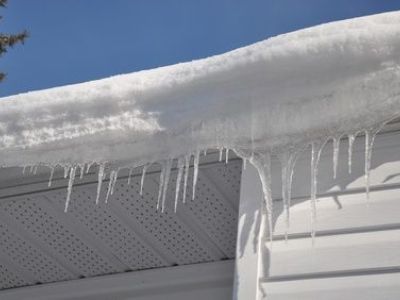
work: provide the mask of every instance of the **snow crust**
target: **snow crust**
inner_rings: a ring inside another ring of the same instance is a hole
[[[366,136],[365,163],[366,195],[369,191],[369,168],[374,137],[384,123],[400,115],[400,11],[330,23],[276,37],[220,55],[200,60],[83,83],[0,98],[0,163],[4,166],[36,166],[40,164],[50,166],[49,187],[55,167],[62,166],[69,180],[66,206],[67,210],[75,177],[97,163],[99,182],[96,199],[98,204],[103,180],[108,173],[110,177],[106,201],[113,192],[119,169],[143,166],[142,186],[148,164],[157,162],[161,165],[160,184],[157,209],[164,210],[172,164],[177,166],[175,209],[181,185],[185,203],[189,165],[193,156],[193,195],[194,199],[200,152],[209,149],[219,149],[222,157],[222,149],[232,149],[239,156],[253,164],[259,172],[264,191],[263,222],[272,228],[272,212],[270,160],[272,154],[278,156],[282,164],[282,194],[289,228],[289,214],[292,176],[297,154],[311,144],[311,195],[312,225],[316,219],[317,171],[321,149],[329,138],[334,140],[334,175],[337,164],[340,136],[349,136],[349,171],[351,172],[352,143],[357,133],[364,132]]]
[[[90,82],[26,93],[0,99],[0,150],[1,164],[9,166],[39,164],[102,162],[129,162],[136,165],[176,157],[202,149],[212,148],[277,149],[312,141],[320,137],[352,132],[374,126],[381,121],[389,119],[400,112],[400,12],[393,12],[327,24],[279,36],[217,56],[191,62],[128,74]]]

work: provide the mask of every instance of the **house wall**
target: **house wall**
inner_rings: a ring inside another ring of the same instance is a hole
[[[306,299],[400,299],[400,139],[400,135],[394,131],[377,136],[373,152],[370,178],[371,186],[370,200],[366,201],[364,171],[364,137],[356,138],[353,157],[352,174],[348,173],[347,156],[348,147],[346,138],[341,142],[337,180],[333,179],[332,164],[332,145],[328,143],[323,151],[319,167],[317,214],[317,237],[313,246],[310,236],[310,153],[305,153],[297,163],[294,175],[290,223],[289,242],[284,241],[285,217],[282,211],[282,201],[276,200],[274,206],[274,243],[268,245],[267,264],[264,270],[265,274],[262,280],[262,286],[267,294],[267,299],[273,300]],[[273,188],[274,198],[279,200],[280,196],[279,164],[274,164]]]

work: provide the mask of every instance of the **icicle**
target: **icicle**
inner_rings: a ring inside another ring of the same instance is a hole
[[[348,172],[351,173],[352,171],[352,162],[353,144],[355,139],[355,135],[353,134],[349,134],[348,137]]]
[[[55,168],[54,167],[50,167],[50,174],[48,183],[48,187],[51,187],[53,177]]]
[[[29,172],[32,174],[35,166],[33,165],[31,165],[30,168]]]
[[[366,130],[365,133],[365,166],[364,164],[365,179],[366,199],[369,203],[370,195],[370,170],[372,154],[372,149],[374,141],[377,131],[371,130]]]
[[[91,162],[87,164],[86,173],[87,174],[88,174],[91,167],[94,163],[95,162]]]
[[[225,163],[227,164],[229,160],[229,148],[226,148],[225,155]]]
[[[340,137],[338,138],[334,137],[336,138],[333,138],[333,178],[336,179],[337,175],[338,159],[339,151],[340,141]]]
[[[220,148],[219,149],[219,162],[223,161],[222,160],[223,152],[223,147],[222,147]]]
[[[288,206],[290,209],[291,203],[292,186],[294,171],[294,169],[298,154],[299,153],[293,153],[291,158],[288,170],[288,184],[287,182],[288,188],[287,194],[288,198]],[[288,219],[288,222],[290,222],[290,219]],[[288,217],[290,217],[289,214]],[[290,223],[289,224],[290,226]]]
[[[111,195],[113,195],[115,188],[116,183],[118,178],[118,174],[120,169],[118,168],[115,172],[114,170],[113,179],[113,180],[111,188]]]
[[[70,166],[65,165],[64,168],[64,178],[67,178],[70,171]]]
[[[262,202],[261,208],[260,210],[261,218],[258,235],[257,244],[257,249],[258,257],[256,275],[257,280],[257,284],[256,288],[261,290],[263,294],[262,286],[258,284],[264,273],[264,269],[266,265],[265,256],[262,254],[265,253],[265,250],[266,227],[268,223],[269,229],[269,238],[272,248],[273,232],[273,225],[272,221],[273,207],[273,203],[271,193],[271,158],[270,153],[266,151],[267,152],[261,152],[251,153],[251,156],[246,153],[246,157],[248,158],[250,163],[252,163],[257,170],[261,180],[264,199]],[[257,298],[259,297],[259,293],[257,291]]]
[[[105,203],[108,203],[108,200],[111,190],[112,183],[113,179],[112,181],[113,175],[113,171],[111,171],[109,181],[108,187],[105,200]]]
[[[372,154],[372,150],[375,138],[378,132],[383,128],[386,123],[387,122],[380,124],[374,128],[365,131],[365,174],[366,192],[366,196],[367,202],[369,202],[370,182],[370,171]]]
[[[266,222],[265,218],[267,218],[269,230],[269,239],[272,244],[273,237],[273,203],[271,193],[271,157],[269,152],[255,152],[248,160],[254,165],[257,170],[261,180],[264,199],[261,211],[261,215],[260,234],[260,238],[264,238],[265,222]],[[259,248],[263,242],[262,240],[259,240]]]
[[[108,203],[109,196],[113,194],[115,184],[117,179],[118,171],[113,170],[110,172],[109,183],[108,188],[105,200],[105,203]]]
[[[206,156],[207,154],[207,149],[203,150],[203,156]]]
[[[103,176],[105,172],[104,173],[105,169],[104,163],[99,165],[98,176],[98,184],[97,189],[96,202],[95,200],[96,206],[99,202],[100,195],[101,191],[101,188],[103,180]]]
[[[287,186],[288,180],[288,173],[287,175],[288,167],[288,155],[289,154],[285,153],[280,157],[281,165],[281,178],[282,184],[281,182],[282,190],[282,195],[283,207],[286,215],[285,220],[285,226],[286,224],[285,233],[285,241],[287,241],[288,232],[290,219],[290,208],[288,202],[287,192],[288,188]]]
[[[247,160],[248,159],[244,158],[242,159],[243,163],[243,170],[246,170]]]
[[[129,170],[128,179],[128,180],[127,184],[130,185],[131,181],[132,174],[133,170],[132,166]]]
[[[36,175],[37,174],[38,166],[39,165],[35,165],[35,166],[33,170],[33,174]]]
[[[68,210],[70,199],[71,194],[72,190],[73,183],[75,178],[76,166],[71,166],[73,167],[70,167],[69,179],[67,191],[67,197],[66,199],[64,212],[66,213]]]
[[[286,226],[285,231],[285,240],[287,243],[289,229],[290,225],[290,218],[291,196],[291,188],[294,169],[297,154],[291,151],[287,151],[289,152],[285,152],[279,156],[281,164],[282,184],[282,195],[283,203],[285,214],[285,224]]]
[[[28,166],[24,165],[22,170],[22,174],[25,175],[26,167]]]
[[[85,168],[85,164],[81,164],[79,165],[80,169],[80,177],[79,177],[81,181],[83,178]]]
[[[365,177],[365,181],[366,197],[367,201],[369,201],[370,181],[370,156],[371,151],[370,146],[370,133],[369,131],[365,131],[365,163],[364,167]]]
[[[142,197],[143,192],[143,188],[146,172],[149,165],[144,165],[142,171],[141,181],[140,186],[140,194]]]
[[[319,143],[312,143],[311,156],[311,212],[311,231],[312,243],[314,244],[315,241],[316,229],[317,209],[316,211],[317,189],[317,181],[318,169],[318,165],[323,144]]]
[[[180,190],[180,186],[182,179],[183,172],[184,166],[184,159],[182,158],[178,158],[177,164],[177,168],[178,170],[176,182],[175,196],[174,209],[175,214],[177,210],[177,209],[179,194]]]
[[[163,185],[165,176],[166,169],[164,164],[165,163],[161,164],[161,169],[159,183],[159,188],[157,202],[156,210],[159,211],[159,209],[161,202],[162,193],[163,189]]]
[[[196,187],[197,183],[198,177],[199,159],[199,156],[200,152],[198,151],[196,151],[194,157],[194,163],[193,180],[192,198],[193,201],[195,198]]]
[[[162,187],[163,187],[161,209],[162,214],[165,210],[165,205],[167,192],[168,186],[171,170],[172,164],[172,160],[167,160],[164,167],[165,169]]]
[[[186,157],[185,155],[185,162],[184,179],[183,195],[182,202],[184,203],[186,202],[186,198],[187,188],[188,179],[190,164],[191,155],[187,155]]]

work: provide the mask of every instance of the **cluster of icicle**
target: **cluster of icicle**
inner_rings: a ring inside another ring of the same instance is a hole
[[[368,202],[370,188],[369,177],[373,144],[376,135],[387,122],[386,120],[377,126],[352,133],[346,133],[330,136],[307,143],[291,147],[279,153],[275,150],[257,149],[248,150],[222,147],[218,147],[219,155],[219,161],[222,161],[225,149],[225,163],[228,163],[230,149],[243,160],[243,166],[245,170],[247,160],[257,169],[262,185],[264,200],[262,207],[263,214],[268,221],[270,241],[273,239],[273,200],[271,194],[271,156],[276,156],[281,164],[282,188],[282,197],[285,214],[285,220],[286,226],[285,239],[287,239],[290,223],[291,189],[295,164],[299,154],[311,147],[311,191],[310,195],[311,213],[311,236],[314,242],[316,231],[317,207],[316,208],[318,167],[321,153],[327,141],[332,140],[333,150],[333,177],[336,178],[338,162],[340,141],[343,137],[348,139],[348,173],[352,172],[352,160],[353,144],[357,135],[365,134],[365,177],[366,197]],[[174,209],[176,213],[183,180],[182,203],[186,203],[188,181],[192,156],[193,160],[192,200],[195,199],[196,186],[198,177],[199,162],[200,154],[206,155],[206,150],[199,150],[175,159],[170,159],[159,162],[161,167],[157,205],[157,211],[165,212],[167,192],[172,168],[176,159],[177,174],[175,190]],[[98,180],[97,193],[95,203],[99,204],[102,185],[107,175],[108,164],[91,162],[86,164],[68,165],[57,165],[64,168],[64,178],[69,178],[65,206],[66,213],[70,203],[73,184],[77,174],[81,180],[94,164],[98,164]],[[107,192],[104,200],[106,204],[109,198],[114,192],[118,174],[122,167],[109,170],[109,179]],[[151,164],[143,165],[140,183],[140,195],[143,195],[143,188],[146,172]],[[50,177],[47,186],[51,186],[54,173],[56,166],[50,166]],[[134,167],[129,167],[128,184],[130,184]],[[30,166],[30,172],[36,174],[38,166]],[[22,170],[25,175],[26,165]]]
[[[95,203],[99,205],[102,185],[107,176],[107,163],[99,163],[91,162],[89,163],[70,165],[61,165],[49,166],[50,170],[50,174],[47,187],[51,187],[56,167],[64,169],[64,178],[68,180],[67,193],[64,211],[68,212],[73,185],[78,173],[79,179],[83,179],[84,173],[88,174],[91,167],[96,164],[98,165],[98,181],[96,198]],[[193,154],[186,155],[177,159],[177,171],[178,169],[175,191],[175,201],[174,210],[176,213],[179,195],[181,190],[181,183],[183,178],[183,192],[182,203],[186,203],[188,181],[192,156],[194,157],[193,165],[193,176],[192,201],[195,197],[197,181],[200,155],[200,151],[197,151]],[[160,180],[157,205],[157,211],[165,212],[167,190],[174,159],[170,159],[159,163],[161,165]],[[114,192],[119,171],[124,168],[120,167],[114,170],[112,168],[109,172],[109,178],[108,187],[104,202],[107,203],[109,198]],[[140,195],[142,195],[144,182],[147,170],[151,164],[150,163],[143,166],[140,184]],[[30,165],[29,173],[36,175],[39,165]],[[132,173],[135,167],[129,167],[129,172],[127,184],[131,184]],[[226,163],[228,163],[229,150],[226,148]],[[24,166],[22,170],[23,176],[28,166]],[[222,159],[222,152],[223,148],[221,148],[220,162]],[[202,152],[206,155],[206,149]]]
[[[389,121],[386,121],[374,127],[350,133],[345,133],[327,137],[297,147],[293,147],[279,153],[272,151],[234,151],[245,161],[247,160],[254,165],[258,172],[261,180],[264,197],[263,215],[266,217],[268,223],[270,243],[273,239],[273,200],[271,194],[271,156],[275,155],[278,159],[281,165],[282,197],[285,216],[285,223],[286,227],[285,234],[285,240],[287,241],[290,224],[290,215],[292,184],[295,164],[298,157],[305,149],[311,148],[311,179],[310,190],[311,234],[313,245],[316,234],[317,206],[317,198],[318,166],[322,150],[328,141],[332,139],[333,151],[333,178],[336,180],[338,163],[340,141],[344,138],[348,138],[348,172],[352,173],[352,157],[354,141],[357,135],[365,135],[365,161],[364,170],[366,197],[366,203],[369,203],[370,181],[370,170],[373,146],[376,135],[384,126]]]

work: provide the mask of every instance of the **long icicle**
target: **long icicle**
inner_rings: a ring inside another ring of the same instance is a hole
[[[70,168],[69,179],[67,191],[67,197],[66,199],[64,212],[66,213],[68,210],[72,189],[73,184],[74,182],[76,170],[76,166],[71,166]]]
[[[219,162],[223,161],[222,160],[223,152],[223,147],[220,147],[219,150]]]
[[[319,143],[312,143],[311,156],[311,212],[311,234],[313,246],[315,242],[316,230],[317,208],[316,209],[317,191],[317,185],[318,165],[319,161],[321,152],[322,150],[323,144]]]
[[[185,158],[185,162],[184,179],[183,195],[182,202],[184,203],[186,202],[187,186],[189,173],[190,165],[191,155],[186,155]]]
[[[291,154],[290,162],[290,166],[288,170],[288,201],[289,207],[291,206],[291,202],[292,186],[294,171],[295,166],[298,156],[301,151],[297,151],[297,152]]]
[[[115,184],[117,177],[118,171],[113,170],[110,172],[109,183],[108,188],[105,200],[105,203],[108,203],[109,196],[113,194]]]
[[[159,183],[159,188],[157,202],[156,210],[157,210],[158,212],[160,207],[162,194],[164,181],[166,169],[165,166],[165,162],[161,163],[161,169]]]
[[[289,227],[290,213],[290,208],[288,202],[288,198],[287,194],[288,188],[287,186],[288,182],[288,171],[289,153],[285,152],[279,156],[281,165],[281,178],[282,196],[283,206],[285,213],[285,241],[287,241],[288,231]]]
[[[294,170],[295,165],[298,155],[298,151],[297,153],[295,152],[296,153],[291,153],[289,159],[289,165],[287,173],[287,201],[288,205],[287,218],[287,224],[288,228],[286,233],[285,231],[285,238],[287,241],[288,235],[288,233],[290,225],[290,212],[291,202],[292,186]]]
[[[50,174],[48,183],[48,187],[51,187],[52,182],[54,174],[55,167],[54,169],[53,165],[51,168],[50,166]]]
[[[196,151],[194,157],[194,162],[193,181],[192,196],[192,200],[196,199],[195,198],[196,188],[198,179],[199,163],[199,158],[200,152],[198,151]]]
[[[264,293],[260,280],[264,275],[264,271],[266,264],[263,253],[265,253],[264,249],[265,245],[265,239],[266,225],[268,221],[269,233],[269,237],[272,247],[273,231],[273,226],[272,220],[273,208],[271,192],[271,160],[270,155],[267,151],[263,153],[255,153],[250,156],[249,162],[253,164],[256,168],[260,177],[262,185],[264,196],[264,201],[262,201],[261,209],[260,210],[261,218],[258,235],[257,248],[258,259],[257,266],[257,271],[256,284],[257,294],[256,296],[258,300],[260,297],[259,295]]]
[[[165,162],[165,170],[163,186],[162,198],[161,207],[161,211],[163,214],[165,210],[166,198],[169,181],[171,170],[172,164],[172,160],[170,159]]]
[[[374,142],[376,135],[380,130],[383,126],[382,124],[381,126],[368,130],[365,131],[365,164],[364,169],[365,173],[366,197],[367,203],[369,203],[370,195],[370,173],[372,154],[372,150]]]
[[[353,134],[349,134],[348,137],[348,173],[352,174],[352,162],[353,146],[355,138],[355,135]]]
[[[144,195],[143,194],[143,190],[144,182],[146,174],[146,172],[148,168],[149,165],[144,165],[142,171],[142,173],[140,185],[140,196]]]
[[[80,179],[83,179],[85,167],[85,164],[81,164],[79,165],[80,171]]]
[[[133,170],[133,167],[132,167],[130,168],[129,169],[128,180],[127,184],[130,185],[131,181],[132,174]]]
[[[264,199],[261,212],[263,218],[267,217],[269,230],[269,239],[272,244],[273,237],[273,203],[271,193],[271,157],[269,152],[256,152],[252,154],[249,160],[256,168],[261,180]]]
[[[113,182],[113,177],[114,171],[111,171],[110,174],[109,178],[109,182],[106,195],[105,199],[105,203],[108,203],[108,199],[110,195],[111,189]]]
[[[177,212],[177,208],[179,195],[183,172],[184,166],[184,159],[181,157],[179,157],[177,163],[177,169],[178,169],[176,181],[175,197],[174,206],[174,210],[175,214]]]
[[[387,122],[382,122],[384,123],[379,124],[373,128],[369,129],[365,131],[365,173],[366,193],[366,197],[367,203],[369,203],[370,193],[370,172],[372,155],[372,151],[374,143],[376,136],[381,129],[385,126]]]
[[[91,167],[94,163],[95,162],[91,162],[87,164],[86,172],[84,173],[88,174]]]
[[[111,195],[113,195],[115,188],[116,183],[118,178],[118,174],[120,170],[120,168],[118,168],[115,172],[114,170],[113,180],[111,188]]]
[[[228,164],[229,160],[229,150],[230,152],[229,148],[226,148],[225,155],[225,163]]]
[[[371,150],[370,146],[371,144],[370,140],[371,138],[371,134],[369,130],[365,131],[365,162],[364,166],[365,178],[365,182],[366,198],[367,202],[369,202],[370,182],[370,164]]]
[[[281,173],[282,177],[282,195],[283,203],[285,214],[285,241],[287,242],[288,238],[288,234],[290,225],[290,218],[291,196],[291,188],[294,170],[295,161],[297,156],[295,152],[291,151],[287,151],[280,155],[281,169],[282,169]]]
[[[337,137],[333,138],[333,144],[332,142],[333,148],[333,178],[336,179],[337,177],[338,160],[339,154],[340,141],[340,137]]]
[[[96,202],[95,200],[96,206],[99,202],[99,201],[101,190],[105,168],[105,166],[104,164],[100,164],[99,166],[98,175],[98,184],[97,189]]]
[[[64,167],[64,178],[67,178],[69,173],[70,173],[70,166],[66,165]]]
[[[24,165],[22,170],[22,174],[25,175],[26,169],[27,167],[28,166]]]

